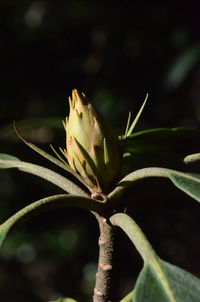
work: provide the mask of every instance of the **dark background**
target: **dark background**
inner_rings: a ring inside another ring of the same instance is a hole
[[[174,127],[181,126],[199,128],[200,118],[200,22],[198,1],[192,1],[186,4],[178,1],[94,1],[4,1],[0,0],[0,71],[1,75],[0,104],[0,152],[12,154],[23,160],[31,161],[48,167],[53,167],[24,145],[15,135],[11,125],[13,120],[17,121],[18,127],[23,134],[34,143],[49,151],[50,142],[57,147],[65,145],[65,134],[60,121],[68,114],[68,105],[66,101],[73,88],[78,88],[90,97],[98,108],[112,123],[119,133],[123,133],[129,109],[136,114],[148,91],[149,100],[137,130],[161,127]],[[93,289],[98,249],[97,245],[98,231],[96,221],[92,215],[82,210],[67,209],[44,214],[20,227],[8,237],[0,253],[0,294],[2,300],[11,302],[20,301],[38,302],[51,300],[61,296],[70,296],[84,301],[88,301]],[[142,227],[161,257],[200,276],[200,266],[199,257],[200,249],[199,238],[200,234],[199,221],[200,210],[198,203],[177,190],[164,180],[143,182],[134,189],[135,197],[129,211]],[[15,170],[7,171],[2,170],[0,176],[1,222],[24,206],[38,199],[62,192],[55,187],[30,175],[23,174]],[[120,296],[131,290],[142,264],[141,260],[125,236],[121,234],[122,239],[120,272],[121,276]],[[190,152],[198,152],[198,141],[192,143]]]

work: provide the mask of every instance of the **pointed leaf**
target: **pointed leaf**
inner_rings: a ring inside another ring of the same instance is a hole
[[[31,130],[39,128],[43,128],[45,127],[54,129],[59,130],[59,131],[63,129],[62,123],[61,122],[62,118],[29,118],[31,119],[27,119],[19,120],[17,123],[19,127],[25,131]],[[13,136],[14,132],[13,131],[13,124],[8,124],[10,125],[1,128],[0,136],[0,140],[4,140],[8,137],[9,137]]]
[[[144,260],[144,266],[140,274],[135,286],[132,302],[183,302],[198,302],[200,295],[200,279],[199,279],[187,272],[162,260],[158,257],[142,231],[133,219],[125,213],[119,213],[114,215],[110,218],[110,222],[115,226],[121,227],[133,243]]]
[[[132,302],[132,300],[134,296],[134,291],[131,291],[130,293],[125,296],[122,300],[119,301],[121,302]]]
[[[175,186],[193,198],[198,201],[200,201],[200,174],[196,174],[180,172],[175,170],[157,167],[152,167],[148,168],[145,168],[137,170],[129,174],[120,181],[116,187],[108,196],[108,198],[114,201],[119,199],[124,193],[127,189],[137,181],[145,178],[154,177],[162,177],[169,178]]]
[[[90,196],[88,194],[75,184],[66,178],[55,172],[49,169],[45,168],[41,166],[18,160],[13,160],[1,159],[1,154],[0,157],[0,168],[5,168],[3,169],[10,168],[17,168],[22,171],[28,173],[33,174],[46,180],[50,182],[59,187],[68,193],[86,197]],[[5,154],[3,156],[5,159]]]
[[[174,171],[169,173],[169,177],[172,181],[176,187],[177,187],[196,200],[200,202],[200,175],[196,174],[186,173],[182,173]]]
[[[199,141],[200,131],[195,129],[187,128],[157,128],[155,129],[150,129],[143,131],[137,132],[133,134],[127,138],[126,148],[126,152],[130,152],[136,154],[147,154],[150,152],[158,152],[165,151],[163,152],[174,151],[181,151],[185,153],[188,149],[190,150],[192,145],[195,141],[195,146]],[[125,137],[121,138],[125,140]],[[185,144],[187,140],[187,145]]]
[[[122,168],[122,175],[126,176],[126,174],[131,172],[130,167],[133,169],[137,169],[141,167],[141,162],[143,167],[164,165],[164,166],[173,167],[174,163],[178,163],[182,164],[181,159],[187,154],[194,152],[194,150],[200,150],[200,139],[199,141],[200,134],[199,130],[183,128],[173,128],[171,129],[160,128],[156,129],[150,129],[145,131],[137,132],[133,134],[125,140],[125,136],[122,137],[122,143],[124,151],[123,163]]]
[[[94,199],[77,196],[66,194],[58,194],[60,195],[56,195],[44,198],[33,203],[25,207],[12,216],[10,218],[0,225],[0,247],[3,242],[6,237],[6,236],[11,229],[18,224],[39,213],[41,213],[47,211],[51,209],[65,207],[75,207],[82,208],[97,212],[100,212],[102,208],[102,204],[95,200]]]
[[[10,155],[2,153],[0,153],[0,160],[4,160],[2,161],[6,160],[10,160],[13,161],[11,160],[15,161],[19,160],[17,157]],[[3,168],[5,167],[1,167],[1,166],[0,164],[0,168]]]
[[[143,269],[140,274],[135,287],[135,295],[131,302],[169,302],[173,301],[180,302],[199,302],[200,292],[200,279],[185,271],[160,259],[159,262],[163,272],[164,272],[174,298],[170,299],[169,295],[163,287],[161,280],[162,276],[158,273],[150,263],[145,264]]]
[[[139,120],[144,108],[148,98],[148,93],[147,93],[144,101],[141,107],[134,120],[129,129],[125,132],[125,136],[128,137],[133,133],[133,131],[135,128]],[[127,125],[130,126],[128,125],[129,123],[129,118],[128,121]]]
[[[194,153],[196,154],[191,154],[187,156],[184,158],[184,162],[187,164],[200,162],[200,153]]]
[[[71,174],[81,182],[83,183],[83,181],[81,177],[66,163],[65,164],[60,160],[54,157],[48,153],[37,146],[25,140],[18,131],[14,122],[14,128],[16,133],[21,140],[30,148],[45,158],[61,168],[65,170]],[[55,151],[52,145],[51,148],[53,149],[54,153]]]

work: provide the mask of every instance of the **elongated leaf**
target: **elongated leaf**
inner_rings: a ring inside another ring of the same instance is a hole
[[[200,131],[194,129],[182,128],[160,128],[156,129],[150,129],[145,131],[137,132],[133,134],[125,140],[125,135],[122,139],[122,143],[124,150],[122,173],[123,176],[131,172],[130,168],[136,170],[142,165],[143,167],[163,165],[170,168],[174,166],[174,163],[182,165],[182,161],[180,159],[184,157],[186,153],[187,154],[194,152],[194,150],[200,150]]]
[[[131,291],[130,293],[125,296],[122,300],[119,301],[121,302],[132,302],[132,300],[134,296],[134,291]]]
[[[133,134],[127,138],[126,151],[136,154],[165,151],[165,152],[172,151],[178,151],[187,152],[187,150],[191,148],[192,144],[198,144],[199,140],[200,131],[198,130],[187,128],[157,128],[155,129],[150,129],[143,131],[137,132]],[[186,143],[187,140],[187,145]]]
[[[125,136],[128,137],[133,133],[133,131],[135,128],[139,120],[144,108],[148,98],[148,93],[147,93],[144,101],[141,107],[134,120],[129,129],[127,129],[126,133],[125,131]]]
[[[61,122],[62,118],[31,118],[29,119],[19,120],[17,123],[21,130],[22,128],[23,130],[24,131],[31,130],[43,127],[46,127],[54,129],[61,131],[63,130],[63,127]],[[11,124],[2,128],[1,129],[0,136],[0,140],[4,140],[14,134],[13,129],[13,124]]]
[[[16,133],[21,140],[30,148],[45,158],[61,168],[65,170],[71,174],[81,182],[83,183],[83,181],[81,177],[76,173],[75,172],[67,163],[65,164],[60,160],[54,157],[45,151],[33,144],[27,141],[21,136],[16,127],[15,122],[14,124],[14,128]]]
[[[200,162],[200,153],[195,153],[197,154],[191,154],[187,156],[184,158],[184,162],[187,164]]]
[[[50,182],[64,190],[66,192],[77,195],[86,197],[90,196],[88,194],[75,184],[66,178],[55,172],[49,169],[45,168],[41,166],[18,160],[11,160],[11,158],[7,155],[9,159],[5,159],[5,154],[2,155],[2,157],[0,153],[0,168],[5,168],[3,169],[12,168],[17,168],[22,171],[28,173],[33,174],[46,180]]]
[[[0,160],[6,160],[15,161],[20,160],[16,157],[11,155],[0,153]],[[3,168],[5,167],[1,167],[1,166],[0,164],[0,168]]]
[[[0,247],[3,242],[6,236],[11,229],[18,224],[39,213],[47,211],[51,209],[65,207],[76,207],[86,209],[97,212],[100,212],[102,208],[102,204],[101,204],[93,199],[77,196],[66,194],[58,194],[60,195],[56,195],[44,198],[33,203],[25,207],[12,216],[10,218],[0,225]]]
[[[137,170],[129,174],[120,181],[115,189],[108,195],[109,199],[113,200],[113,203],[121,197],[127,189],[137,181],[145,178],[156,177],[162,177],[169,178],[175,186],[193,198],[198,201],[200,201],[200,174],[195,174],[180,172],[175,170],[157,167],[152,167],[148,168],[145,168]]]
[[[173,301],[180,302],[199,302],[200,292],[200,280],[191,274],[183,270],[160,259],[159,262],[161,268],[165,275],[169,285],[170,289],[173,294],[174,298],[170,299],[169,295],[163,287],[161,280],[161,276],[150,263],[145,264],[143,269],[136,283],[135,290],[135,294],[131,302],[169,302]]]
[[[196,174],[182,173],[178,173],[174,171],[175,172],[170,172],[169,175],[170,178],[175,185],[176,186],[190,196],[196,200],[200,202],[200,175]]]
[[[200,279],[183,270],[160,259],[155,252],[142,231],[132,218],[123,213],[113,214],[109,221],[115,226],[121,227],[133,243],[144,260],[144,266],[135,285],[134,294],[131,301],[134,302],[199,302],[200,292]]]

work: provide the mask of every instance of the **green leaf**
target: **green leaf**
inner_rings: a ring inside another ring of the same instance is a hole
[[[33,144],[27,141],[21,136],[16,127],[15,122],[14,124],[14,128],[16,133],[21,140],[30,148],[45,158],[61,168],[65,170],[71,174],[81,182],[83,183],[83,181],[81,177],[66,163],[65,164],[60,160],[56,158],[49,154],[45,151]],[[56,152],[52,145],[51,147],[55,153]]]
[[[124,152],[122,170],[122,175],[130,174],[130,167],[135,170],[142,166],[145,167],[152,166],[156,166],[163,165],[169,167],[173,167],[175,162],[176,163],[182,164],[181,158],[185,157],[185,154],[189,154],[200,148],[200,131],[198,130],[186,128],[158,128],[156,129],[151,129],[135,133],[126,139],[125,140],[125,136],[121,137]]]
[[[155,177],[160,177],[169,178],[175,186],[196,200],[200,202],[200,175],[198,174],[187,173],[181,172],[175,170],[157,167],[151,167],[149,168],[145,168],[137,170],[129,174],[120,181],[116,187],[108,196],[108,198],[112,200],[112,202],[114,202],[120,198],[129,187],[139,180],[146,178]]]
[[[131,302],[169,302],[173,301],[180,302],[199,302],[200,292],[200,280],[191,274],[183,270],[160,259],[159,258],[159,263],[162,270],[167,280],[172,293],[173,293],[174,298],[170,298],[168,292],[165,290],[161,281],[161,276],[150,263],[146,263],[143,268],[136,283],[135,290],[135,294]]]
[[[122,302],[132,302],[133,296],[134,298],[134,293],[136,292],[132,291],[130,293],[125,296],[122,300],[119,301]]]
[[[51,209],[65,207],[76,207],[86,209],[97,212],[101,212],[102,208],[102,204],[95,200],[90,198],[81,197],[68,194],[60,194],[58,195],[50,196],[37,201],[25,207],[16,213],[3,223],[0,226],[0,246],[1,246],[8,233],[12,228],[30,218],[40,213],[47,211]]]
[[[130,152],[136,154],[143,153],[166,151],[164,152],[173,151],[178,151],[187,152],[187,149],[191,148],[190,144],[191,145],[199,142],[200,131],[198,130],[187,128],[159,128],[155,129],[151,129],[143,131],[138,132],[133,134],[127,138],[126,152]],[[188,144],[186,146],[186,140]]]
[[[41,166],[26,162],[20,161],[21,160],[16,160],[12,157],[9,156],[11,155],[0,154],[0,168],[5,168],[3,169],[12,168],[17,168],[21,171],[36,175],[37,176],[42,178],[50,182],[64,190],[66,192],[77,195],[87,197],[90,196],[78,186],[66,178],[55,172],[49,169],[45,168]],[[7,159],[5,159],[5,156],[7,156]]]
[[[196,154],[191,154],[187,156],[184,158],[184,162],[187,164],[200,162],[200,153],[194,153]]]
[[[172,181],[176,187],[177,187],[184,192],[193,198],[200,202],[200,174],[182,173],[174,171],[169,173],[169,177]]]
[[[132,136],[130,135],[134,132],[133,131],[135,128],[139,120],[144,108],[148,98],[148,93],[147,93],[144,101],[140,109],[131,125],[129,129],[130,117],[130,113],[129,116],[127,124],[127,127],[125,133],[125,137],[127,137]]]
[[[0,160],[6,161],[7,160],[15,161],[20,160],[16,157],[11,155],[0,153]],[[1,166],[0,164],[0,168],[3,168],[5,167],[1,167]]]
[[[131,240],[142,257],[144,261],[144,266],[135,285],[133,299],[132,297],[132,302],[198,302],[200,295],[200,279],[183,270],[160,259],[155,252],[144,234],[140,228],[132,218],[126,214],[122,213],[111,215],[110,221],[114,226],[118,226],[123,229],[123,230]]]
[[[63,127],[61,122],[62,118],[31,118],[29,119],[25,119],[17,121],[18,126],[24,131],[27,131],[35,129],[47,127],[48,128],[55,129],[61,131],[63,130]],[[13,124],[11,124],[7,126],[1,128],[0,136],[0,140],[5,140],[5,139],[10,137],[13,136],[14,133],[13,128]]]

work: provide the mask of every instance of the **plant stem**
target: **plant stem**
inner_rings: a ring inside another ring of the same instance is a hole
[[[99,241],[99,253],[98,270],[96,276],[96,282],[94,290],[93,302],[117,302],[117,288],[118,286],[116,270],[117,269],[116,264],[117,249],[115,248],[116,242],[116,229],[108,224],[106,219],[98,214],[95,215],[99,223],[100,234]]]

